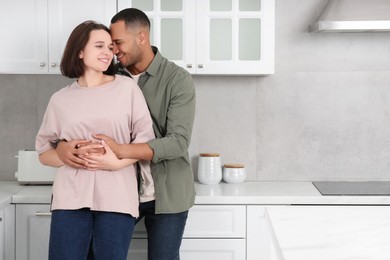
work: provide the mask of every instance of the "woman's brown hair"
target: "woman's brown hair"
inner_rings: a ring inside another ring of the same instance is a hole
[[[105,25],[89,20],[78,25],[72,32],[68,39],[61,61],[60,68],[62,75],[63,75],[69,78],[78,78],[84,74],[84,64],[83,60],[79,58],[80,52],[84,50],[85,47],[89,40],[90,32],[94,30],[104,30],[110,33],[108,28]],[[105,74],[113,75],[114,68],[112,60],[110,65]]]

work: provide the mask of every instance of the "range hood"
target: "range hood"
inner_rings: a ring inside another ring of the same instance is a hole
[[[309,26],[309,32],[379,32],[390,31],[390,0],[329,0],[317,22]]]

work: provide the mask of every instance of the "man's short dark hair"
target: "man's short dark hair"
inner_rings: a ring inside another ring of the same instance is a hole
[[[146,29],[150,30],[150,21],[146,14],[142,11],[138,9],[134,8],[126,8],[128,9],[124,9],[119,12],[111,19],[111,24],[115,23],[119,21],[124,21],[125,23],[126,29],[130,29],[134,27],[138,27],[142,26],[148,28]]]

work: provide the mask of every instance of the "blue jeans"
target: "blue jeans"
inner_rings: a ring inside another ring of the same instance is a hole
[[[111,212],[92,211],[88,209],[82,209],[78,210],[52,210],[50,237],[49,246],[49,260],[82,260],[86,259],[91,245],[93,254],[95,260],[124,260],[126,259],[135,223],[135,218],[128,214],[115,213]]]
[[[139,221],[143,216],[145,219],[145,225],[148,236],[148,260],[179,260],[180,256],[179,252],[183,235],[186,222],[188,215],[188,211],[172,214],[155,214],[155,200],[150,202],[140,203],[139,209],[140,211]]]

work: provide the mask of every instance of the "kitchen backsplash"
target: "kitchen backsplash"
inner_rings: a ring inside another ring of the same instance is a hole
[[[308,33],[307,28],[317,17],[328,0],[276,0],[276,18],[275,75],[259,77],[194,76],[197,98],[196,117],[190,150],[195,174],[197,170],[198,153],[217,152],[221,154],[222,163],[242,163],[246,165],[248,180],[269,181],[352,180],[390,180],[390,82],[390,48],[389,33],[326,33],[318,34]],[[17,168],[17,161],[14,157],[20,149],[33,148],[35,137],[51,94],[73,81],[58,75],[0,75],[0,180],[14,180],[14,174]]]

